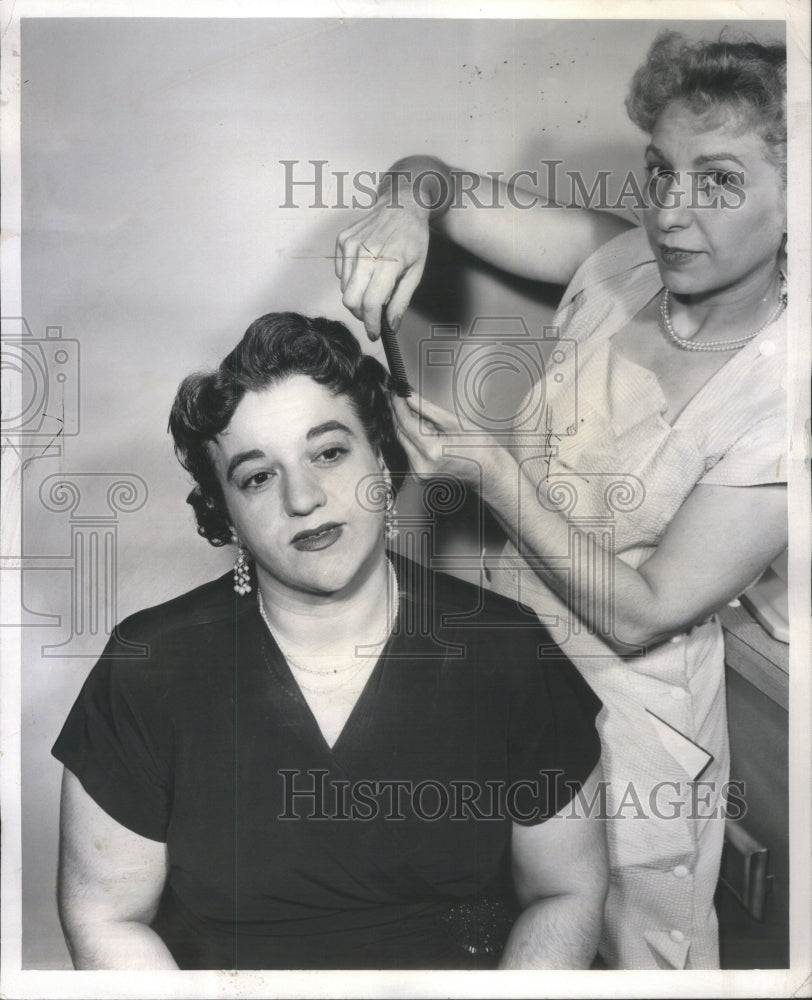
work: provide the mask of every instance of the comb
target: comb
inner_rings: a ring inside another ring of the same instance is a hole
[[[386,315],[386,307],[384,307],[381,316],[381,339],[389,369],[390,375],[388,382],[389,388],[393,389],[398,396],[405,397],[412,395],[413,391],[408,379],[405,367],[396,336],[388,322]]]

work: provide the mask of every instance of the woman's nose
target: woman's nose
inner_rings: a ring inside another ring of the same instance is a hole
[[[654,180],[649,189],[649,211],[654,213],[659,228],[664,231],[677,228],[684,228],[690,224],[693,209],[695,205],[696,193],[692,185],[692,179],[689,173],[675,172]]]
[[[309,514],[315,509],[325,504],[326,496],[320,484],[318,477],[311,470],[294,470],[284,477],[284,501],[286,513],[291,516],[301,516]]]

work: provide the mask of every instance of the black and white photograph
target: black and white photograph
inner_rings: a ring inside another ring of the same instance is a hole
[[[812,996],[810,720],[810,6],[807,2],[619,3],[263,3],[16,0],[2,14],[2,755],[2,987],[7,997]]]

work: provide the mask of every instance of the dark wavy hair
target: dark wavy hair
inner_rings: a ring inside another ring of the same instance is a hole
[[[732,111],[757,132],[765,143],[770,157],[786,182],[786,154],[787,132],[786,107],[786,46],[781,43],[762,44],[753,40],[705,42],[690,42],[678,32],[665,31],[654,40],[645,62],[634,74],[626,104],[630,119],[645,132],[651,133],[659,116],[668,104],[678,100],[698,115],[710,115],[721,110]]]
[[[185,378],[178,389],[168,422],[177,458],[197,483],[186,501],[194,508],[199,533],[217,547],[231,542],[231,525],[208,445],[227,427],[244,395],[250,391],[260,391],[292,375],[307,375],[336,395],[346,395],[364,428],[371,447],[381,456],[392,476],[393,488],[397,491],[408,469],[408,460],[397,438],[387,393],[387,372],[377,360],[363,353],[357,340],[342,323],[322,318],[311,318],[290,312],[265,314],[250,325],[240,342],[215,371],[194,373]]]

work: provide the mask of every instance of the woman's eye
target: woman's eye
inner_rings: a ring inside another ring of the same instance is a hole
[[[660,199],[666,198],[672,182],[677,176],[673,170],[661,164],[655,163],[645,165],[646,166],[648,196],[656,202]]]
[[[246,478],[242,483],[242,489],[246,490],[257,489],[263,486],[272,478],[272,474],[267,471],[260,471]]]
[[[339,461],[347,452],[346,448],[339,446],[332,446],[322,450],[317,456],[317,460],[322,464],[334,464]]]
[[[728,186],[735,181],[740,181],[741,175],[733,171],[717,170],[713,170],[705,173],[704,175],[710,182],[713,186],[722,187]]]
[[[646,164],[646,173],[650,180],[660,179],[669,176],[673,176],[673,171],[661,164],[655,163]]]

